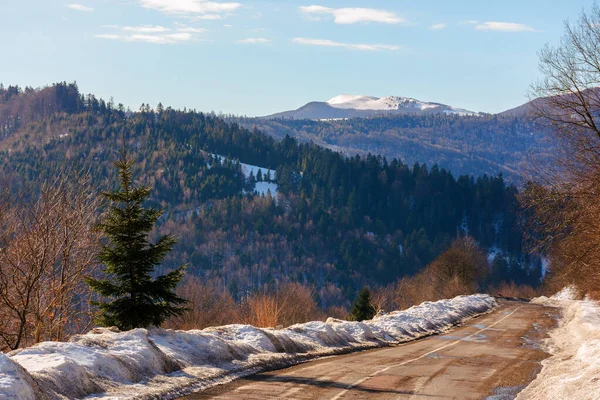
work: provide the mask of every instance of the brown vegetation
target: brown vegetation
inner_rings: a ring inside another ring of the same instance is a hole
[[[384,287],[375,290],[373,296],[374,305],[377,311],[402,310],[426,301],[435,301],[454,297],[460,295],[472,294],[478,291],[489,269],[489,264],[485,253],[472,238],[467,236],[456,239],[446,251],[419,273],[414,276],[401,279],[397,283]]]
[[[14,349],[45,340],[64,340],[72,334],[82,332],[89,328],[91,321],[88,303],[90,295],[86,285],[82,281],[83,276],[92,273],[96,265],[95,256],[100,235],[95,229],[98,206],[98,201],[91,190],[86,176],[79,176],[74,180],[62,174],[55,182],[43,184],[38,195],[28,192],[17,197],[5,192],[0,203],[0,308],[0,349]]]
[[[531,237],[534,249],[546,253],[551,260],[547,282],[547,291],[556,291],[567,285],[575,285],[584,293],[596,292],[600,284],[600,182],[600,126],[598,118],[600,110],[600,91],[597,86],[600,79],[600,50],[598,46],[600,35],[600,8],[594,5],[588,14],[583,14],[576,23],[566,23],[566,33],[557,47],[545,47],[540,56],[540,68],[545,78],[533,87],[533,95],[542,99],[533,103],[535,116],[546,124],[561,145],[552,163],[538,166],[535,177],[542,184],[530,184],[521,197],[521,201],[527,208],[531,230],[535,233]]]
[[[449,249],[444,252],[421,272],[413,277],[403,279],[397,284],[396,295],[396,305],[400,310],[422,302],[450,298],[460,295],[471,294],[476,292],[489,267],[485,252],[480,248],[471,237],[462,237],[455,240]]]
[[[324,320],[328,314],[318,308],[311,289],[297,283],[284,283],[275,291],[270,292],[266,290],[258,291],[252,294],[238,302],[234,301],[227,289],[216,281],[202,282],[198,277],[188,277],[185,283],[178,289],[177,294],[191,301],[190,310],[182,316],[173,318],[167,323],[166,327],[176,329],[202,329],[208,327],[236,323],[248,324],[259,327],[267,327],[288,326],[299,323],[315,320]],[[346,315],[347,311],[332,310],[339,318],[340,314]]]

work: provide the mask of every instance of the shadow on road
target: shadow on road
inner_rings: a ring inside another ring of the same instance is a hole
[[[269,382],[292,383],[298,385],[304,385],[328,388],[336,388],[343,390],[355,391],[373,394],[380,393],[385,393],[403,395],[416,395],[415,391],[388,389],[378,389],[365,387],[358,385],[348,389],[348,384],[331,380],[317,379],[303,377],[271,375],[256,375],[247,377],[243,380],[251,382]],[[436,397],[422,394],[418,396],[427,397]]]

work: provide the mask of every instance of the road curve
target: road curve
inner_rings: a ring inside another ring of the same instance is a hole
[[[508,399],[531,381],[540,370],[540,361],[548,356],[537,346],[549,329],[554,326],[558,313],[556,309],[527,303],[506,301],[502,300],[499,307],[494,312],[473,320],[447,334],[436,336],[394,347],[367,351],[323,359],[280,370],[255,375],[184,397],[180,400],[217,399],[263,400],[270,399],[328,399],[332,400],[349,399],[481,399],[494,394],[493,399]]]

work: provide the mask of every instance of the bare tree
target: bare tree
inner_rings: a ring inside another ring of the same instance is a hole
[[[0,339],[4,348],[12,349],[46,340],[65,340],[70,334],[83,332],[92,321],[88,306],[89,291],[82,281],[83,275],[92,274],[96,265],[95,255],[101,234],[96,230],[99,201],[91,189],[89,176],[76,174],[72,177],[62,173],[54,182],[42,184],[38,194],[31,191],[15,196],[4,192],[0,208]]]
[[[595,4],[574,23],[565,22],[565,33],[558,46],[546,46],[540,53],[540,69],[544,78],[532,86],[531,96],[537,99],[533,101],[532,113],[552,134],[557,143],[556,154],[551,163],[539,166],[534,178],[541,184],[529,184],[520,197],[529,217],[533,248],[552,255],[551,277],[565,284],[573,283],[590,292],[600,283],[600,207],[597,203],[600,198],[600,8]]]

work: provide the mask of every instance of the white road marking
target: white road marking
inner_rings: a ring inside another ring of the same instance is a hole
[[[509,313],[499,320],[485,328],[481,329],[470,335],[430,351],[418,357],[396,364],[389,366],[377,371],[372,374],[357,381],[349,385],[343,390],[335,396],[330,399],[332,400],[338,400],[349,391],[353,388],[374,377],[379,374],[387,371],[393,368],[397,368],[422,359],[429,355],[455,345],[491,328],[513,315],[513,314],[524,306],[520,306]]]

